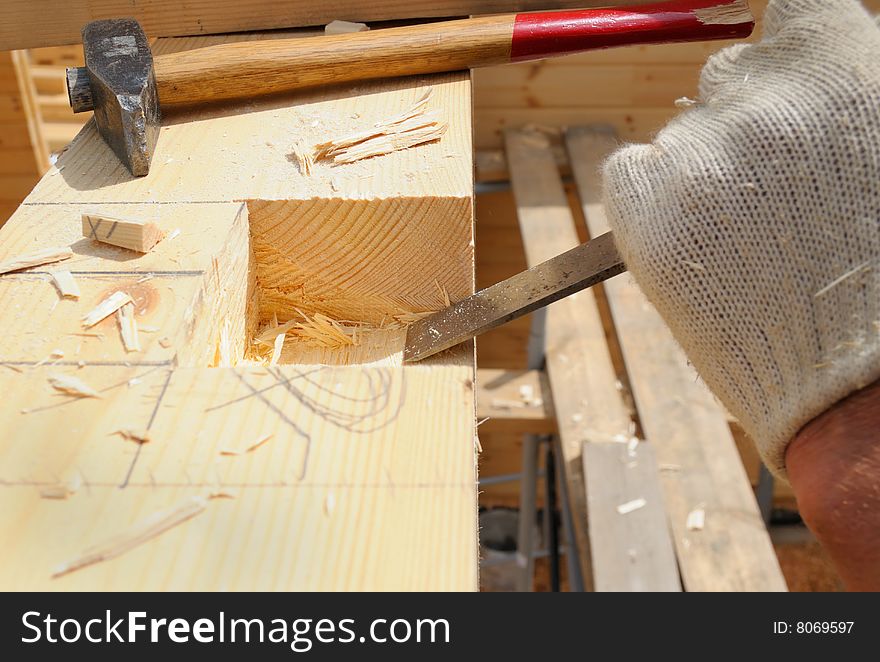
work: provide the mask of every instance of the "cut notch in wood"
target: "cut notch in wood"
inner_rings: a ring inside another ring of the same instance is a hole
[[[82,232],[84,237],[108,244],[143,253],[149,252],[163,237],[163,232],[154,222],[119,218],[93,213],[82,213]]]

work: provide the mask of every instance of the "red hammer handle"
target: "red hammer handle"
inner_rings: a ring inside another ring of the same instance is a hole
[[[239,98],[345,82],[458,70],[623,45],[736,38],[749,36],[755,24],[746,0],[679,0],[642,6],[482,17],[324,37],[280,39],[225,44],[155,57],[155,69],[159,100],[162,106]]]
[[[745,0],[679,0],[635,7],[623,7],[544,13],[525,13],[516,16],[511,41],[511,62],[619,46],[739,38],[750,36],[755,21]]]

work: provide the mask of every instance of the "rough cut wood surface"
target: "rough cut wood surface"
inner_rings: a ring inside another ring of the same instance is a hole
[[[75,254],[63,263],[81,289],[79,299],[62,298],[47,267],[0,276],[0,386],[7,395],[0,419],[0,536],[7,541],[0,586],[9,589],[476,589],[477,567],[473,346],[460,348],[425,366],[393,366],[394,346],[382,346],[384,366],[305,365],[295,353],[276,367],[211,368],[239,360],[260,319],[260,280],[266,283],[263,315],[282,314],[293,304],[363,321],[380,320],[384,312],[436,306],[438,280],[453,297],[473,291],[470,84],[467,75],[453,74],[361,87],[247,107],[218,109],[167,119],[149,178],[130,178],[89,124],[0,232],[0,261],[50,244],[69,245]],[[451,128],[440,143],[302,176],[287,157],[295,140],[325,140],[329,132],[350,131],[406,108],[430,87]],[[117,557],[51,580],[52,569],[141,521],[186,499],[221,492],[200,515]],[[82,237],[82,213],[152,219],[169,234],[150,252],[142,255]],[[114,315],[85,330],[81,318],[117,290],[132,298],[141,351],[126,351]],[[102,397],[77,398],[57,392],[48,379],[53,374],[76,376]],[[41,490],[63,483],[78,475],[83,486],[65,499],[41,498]],[[240,457],[220,456],[220,449],[245,445],[268,434],[272,439]],[[195,39],[168,44],[168,49],[199,46]]]

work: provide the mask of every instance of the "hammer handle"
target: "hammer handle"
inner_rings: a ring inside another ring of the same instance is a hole
[[[341,35],[231,43],[157,56],[154,60],[159,100],[162,106],[241,98],[339,83],[407,75],[444,72],[549,57],[616,46],[748,37],[755,23],[745,0],[677,0],[652,5],[481,17]]]

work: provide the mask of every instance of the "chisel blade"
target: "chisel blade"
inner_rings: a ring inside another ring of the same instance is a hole
[[[404,356],[406,362],[419,361],[554,302],[600,283],[627,270],[614,244],[612,233],[607,233],[601,236],[492,286],[478,292],[438,312],[415,323],[408,328]]]

